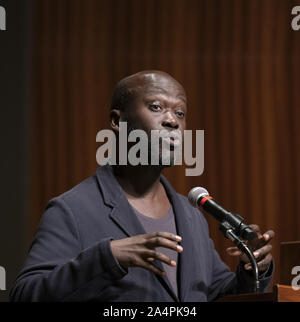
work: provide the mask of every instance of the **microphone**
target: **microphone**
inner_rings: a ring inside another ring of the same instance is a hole
[[[211,197],[206,189],[202,187],[196,187],[191,189],[188,195],[188,199],[193,207],[202,209],[206,211],[207,213],[211,215],[221,223],[226,222],[232,227],[236,235],[246,240],[252,240],[257,235],[250,226],[244,223],[244,219],[240,216],[236,214],[230,212],[221,207],[215,200]]]

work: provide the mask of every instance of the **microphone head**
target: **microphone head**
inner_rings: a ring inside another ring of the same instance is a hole
[[[205,188],[201,187],[196,187],[192,189],[191,189],[188,195],[188,199],[192,206],[196,208],[198,208],[199,207],[198,202],[199,198],[204,197],[209,195],[208,191]]]

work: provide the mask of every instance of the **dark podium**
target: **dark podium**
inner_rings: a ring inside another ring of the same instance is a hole
[[[216,302],[300,302],[300,290],[296,291],[290,286],[278,284],[275,284],[272,292],[262,293],[252,293],[235,295],[231,295],[225,296],[217,300]]]

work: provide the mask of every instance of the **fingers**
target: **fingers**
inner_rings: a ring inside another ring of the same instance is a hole
[[[258,265],[258,269],[261,271],[265,270],[268,266],[272,259],[271,251],[272,249],[272,245],[269,244],[255,251],[253,254],[256,259]],[[245,269],[248,270],[252,269],[252,267],[247,258],[246,264],[244,266]]]
[[[151,263],[156,259],[170,266],[176,266],[176,262],[157,250],[155,248],[162,247],[171,249],[177,252],[182,252],[184,248],[177,243],[183,239],[179,236],[168,232],[157,232],[155,233],[139,235],[118,240],[111,240],[111,250],[121,266],[125,268],[132,267],[142,267],[160,275],[164,275],[164,273],[158,268]]]
[[[266,241],[268,241],[272,239],[273,237],[274,239],[275,234],[273,230],[269,230],[263,234],[261,233],[260,228],[259,226],[255,224],[250,224],[252,225],[248,225],[257,233],[257,238],[259,239],[263,238]]]
[[[146,246],[150,248],[162,247],[170,249],[180,253],[181,252],[183,251],[183,247],[173,242],[169,241],[165,239],[161,239],[160,237],[155,237],[154,239],[150,239],[147,243]]]
[[[254,255],[256,259],[260,259],[260,258],[265,256],[269,253],[270,253],[272,249],[272,245],[268,244],[259,249],[254,252],[253,255]]]
[[[274,238],[275,234],[273,230],[269,230],[263,234],[261,233],[258,225],[250,225],[253,230],[257,233],[257,237],[253,240],[248,243],[248,247],[252,250],[258,266],[258,271],[265,271],[269,266],[272,260],[271,250],[273,246],[268,243]],[[226,250],[229,255],[234,256],[240,256],[240,261],[245,263],[243,267],[247,270],[252,270],[252,266],[247,256],[236,247],[230,247],[226,249]]]
[[[272,260],[271,249],[272,251],[272,245],[268,244],[253,252],[253,254],[257,262],[259,272],[260,271],[265,271],[268,267],[270,263]],[[226,249],[227,253],[232,256],[239,256],[240,254],[240,260],[246,264],[244,266],[245,270],[252,270],[252,266],[247,256],[243,253],[236,247],[230,247]],[[269,238],[273,238],[271,237],[271,233]]]
[[[169,257],[162,253],[155,250],[150,250],[144,255],[146,256],[146,260],[152,262],[156,259],[160,261],[165,263],[166,264],[174,267],[176,266],[176,262],[175,261],[170,259]]]
[[[238,256],[242,254],[242,252],[237,248],[239,247],[228,247],[226,250],[227,253],[231,256]]]
[[[259,272],[260,271],[265,271],[268,267],[272,260],[272,256],[271,253],[268,253],[261,261],[257,262]],[[248,263],[244,265],[245,270],[252,270],[252,265],[249,263]]]
[[[275,234],[273,230],[268,230],[270,231],[265,232],[263,235],[264,240],[267,242],[268,242],[272,239],[274,238]]]
[[[181,237],[168,233],[156,233],[154,234],[150,234],[148,238],[145,243],[145,246],[149,248],[163,247],[168,248],[177,252],[181,252],[183,251],[183,247],[177,244],[177,241],[182,238]]]
[[[249,226],[257,233],[257,237],[252,240],[247,242],[248,247],[253,251],[257,250],[261,248],[269,242],[274,238],[275,234],[273,230],[269,230],[263,234],[260,231],[260,229],[258,225],[255,225],[253,224]]]
[[[158,247],[163,247],[171,249],[177,252],[183,252],[183,247],[177,244],[179,242],[183,239],[179,236],[168,232],[156,232],[149,234],[143,236],[146,238],[145,245],[147,249],[142,256],[147,260],[140,266],[151,271],[159,275],[164,276],[165,272],[158,269],[158,268],[151,264],[155,259],[160,261],[166,264],[175,267],[177,263],[164,254],[155,250]]]
[[[181,236],[176,235],[168,232],[155,232],[153,233],[152,233],[144,235],[146,239],[158,238],[160,237],[164,238],[178,242],[180,242],[182,240]]]
[[[271,263],[272,259],[272,257],[271,253],[269,253],[259,262],[258,263],[258,267],[259,271],[264,271],[268,268],[270,263]]]
[[[165,271],[161,271],[160,269],[153,265],[151,263],[152,262],[156,259],[166,264],[174,267],[176,266],[176,262],[173,260],[172,260],[167,256],[162,253],[155,250],[149,250],[149,251],[145,253],[146,261],[141,261],[141,264],[140,262],[139,266],[149,270],[152,272],[161,276],[165,276],[166,275]],[[146,263],[149,262],[151,262],[150,263]]]
[[[139,265],[137,265],[152,272],[156,274],[161,276],[165,276],[166,274],[166,272],[164,271],[162,271],[158,268],[152,264],[150,263],[145,262],[147,261],[141,261]]]
[[[255,233],[260,232],[260,227],[258,225],[254,224],[250,224],[249,226],[253,229],[253,231],[257,232]]]
[[[262,232],[261,234],[260,227],[258,225],[254,224],[250,224],[249,226],[251,227],[256,234],[256,235],[252,240],[248,241],[247,242],[247,243],[250,247],[255,245],[261,243],[261,241],[263,237]]]

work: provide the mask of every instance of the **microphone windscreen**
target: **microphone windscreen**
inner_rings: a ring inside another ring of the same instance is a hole
[[[192,189],[191,189],[188,195],[188,199],[189,201],[193,207],[197,208],[199,207],[198,202],[199,198],[210,195],[209,194],[208,192],[205,188],[201,187],[196,187]]]

